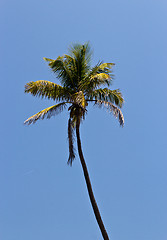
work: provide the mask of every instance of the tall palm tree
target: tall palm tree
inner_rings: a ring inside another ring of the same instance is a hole
[[[98,87],[107,85],[109,87],[112,83],[113,78],[112,69],[113,63],[107,63],[99,62],[93,67],[90,66],[92,51],[89,44],[85,43],[84,45],[79,44],[75,44],[70,47],[68,55],[59,56],[56,60],[45,58],[44,59],[60,81],[61,85],[59,85],[49,81],[41,80],[35,82],[31,81],[25,85],[25,93],[30,93],[35,96],[46,97],[44,98],[52,99],[59,103],[41,111],[27,119],[24,123],[30,125],[40,119],[49,118],[62,111],[68,106],[69,115],[68,126],[69,152],[68,164],[72,165],[73,161],[75,158],[75,153],[73,141],[74,141],[74,129],[76,132],[78,151],[87,187],[88,192],[95,216],[102,234],[104,240],[108,240],[109,238],[103,223],[93,192],[87,168],[84,158],[81,146],[80,133],[80,122],[85,119],[88,103],[92,103],[100,107],[103,106],[113,113],[114,116],[118,119],[121,126],[125,125],[123,115],[120,109],[124,101],[121,93],[119,89],[111,90],[107,87],[103,88]]]

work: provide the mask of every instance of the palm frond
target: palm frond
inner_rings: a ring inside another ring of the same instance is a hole
[[[46,62],[50,62],[50,63],[54,61],[53,59],[43,57],[43,58]]]
[[[24,123],[25,124],[29,125],[36,122],[37,120],[46,118],[48,119],[57,114],[63,111],[66,106],[66,102],[61,102],[63,103],[60,103],[56,105],[54,105],[43,110],[34,115],[27,119]]]
[[[120,125],[121,126],[123,127],[124,125],[124,118],[122,113],[120,109],[110,102],[98,100],[94,100],[95,105],[98,105],[100,107],[104,106],[105,107],[111,112],[112,112],[115,117],[118,118]]]
[[[25,87],[25,93],[30,93],[35,96],[41,96],[42,98],[44,97],[50,99],[51,97],[51,99],[60,101],[61,100],[69,100],[70,98],[70,94],[74,93],[69,89],[61,86],[52,82],[43,80],[40,80],[35,82],[32,81],[26,84]]]
[[[90,80],[95,80],[100,82],[98,83],[105,84],[109,84],[109,82],[107,81],[111,80],[111,78],[108,74],[104,73],[99,73],[97,74],[93,76],[92,76]]]
[[[114,63],[105,63],[99,62],[97,65],[88,71],[88,72],[85,77],[80,83],[80,89],[85,92],[88,93],[94,90],[102,85],[106,85],[109,86],[113,83],[112,82],[114,75],[110,73],[112,73],[112,65],[113,67]]]
[[[78,88],[78,84],[77,86],[78,80],[78,73],[77,66],[75,58],[72,57],[72,56],[65,54],[64,55],[64,60],[65,58],[64,62],[67,67],[68,65],[68,68],[71,73],[71,79],[74,89],[77,90]]]
[[[72,56],[65,54],[64,53],[65,61],[65,62],[68,66],[72,73],[76,73],[76,63],[75,58],[72,57]]]
[[[94,90],[87,94],[87,99],[90,100],[100,100],[110,102],[117,105],[117,106],[122,107],[122,106],[124,102],[124,100],[121,93],[119,89],[113,90],[111,90],[107,88],[101,89],[103,88],[101,88]]]
[[[99,65],[98,71],[101,72],[108,73],[112,73],[112,67],[116,64],[112,63],[103,63]]]
[[[82,45],[83,44],[74,44],[69,47],[69,52],[72,57],[76,59],[78,59],[80,57],[86,60],[87,65],[90,65],[91,57],[92,59],[93,50],[92,50],[90,45],[89,42],[86,43]]]
[[[92,92],[92,90],[94,90],[98,87],[102,85],[108,85],[108,86],[110,85],[112,80],[110,75],[109,75],[105,73],[97,73],[97,74],[93,76],[88,80],[88,79],[84,81],[82,81],[80,85],[80,89],[81,89],[87,93]]]
[[[65,62],[65,56],[60,56],[55,60],[53,60],[48,58],[44,58],[44,60],[49,62],[49,66],[56,75],[58,79],[59,78],[61,82],[64,86],[65,87],[71,88],[72,89],[74,88],[73,79],[73,75],[72,71],[68,68],[68,64],[66,60]]]
[[[70,47],[69,51],[72,58],[74,58],[75,62],[77,76],[76,80],[78,85],[83,79],[84,79],[86,75],[90,68],[90,62],[92,53],[91,50],[89,43],[87,43],[83,45],[79,44],[75,44]]]
[[[99,73],[104,73],[109,74],[112,79],[112,76],[114,75],[111,75],[112,71],[112,67],[116,64],[112,63],[104,63],[101,61],[100,61],[91,69],[90,69],[89,73],[87,77],[87,78],[91,78],[95,75]]]
[[[75,154],[74,143],[74,133],[72,123],[70,118],[69,117],[68,126],[68,132],[69,148],[69,155],[68,162],[66,162],[72,166],[72,163],[75,158]]]

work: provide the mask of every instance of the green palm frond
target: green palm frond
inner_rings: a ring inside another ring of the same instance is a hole
[[[119,89],[113,90],[111,90],[107,88],[101,89],[103,88],[98,88],[100,89],[97,89],[93,91],[92,91],[88,94],[87,95],[87,99],[90,100],[100,100],[110,102],[117,105],[117,106],[122,107],[122,106],[124,102],[124,100],[121,93]]]
[[[79,84],[85,77],[90,68],[90,63],[92,54],[91,49],[89,45],[89,43],[87,43],[83,45],[79,44],[75,44],[70,47],[69,52],[71,56],[74,60],[75,62],[76,70],[75,72],[77,76],[76,81],[77,84]]]
[[[69,155],[68,162],[66,162],[72,166],[72,163],[75,158],[75,154],[74,143],[74,133],[73,129],[74,131],[73,125],[71,119],[69,119],[68,124],[68,132],[69,148]]]
[[[53,59],[43,57],[44,60],[50,63],[54,61]]]
[[[25,124],[29,125],[36,122],[37,120],[46,118],[48,119],[55,115],[56,114],[57,114],[63,111],[64,109],[65,107],[66,109],[66,102],[61,102],[63,103],[60,103],[56,105],[54,105],[43,110],[34,115],[27,119],[24,123]]]
[[[85,76],[80,83],[80,89],[86,93],[88,93],[94,90],[102,85],[106,85],[109,86],[112,84],[112,80],[114,76],[115,75],[111,74],[112,72],[112,65],[113,67],[114,63],[105,63],[99,62],[96,66],[89,70]]]
[[[102,63],[102,61],[100,61],[93,67],[92,67],[88,73],[88,76],[86,77],[90,78],[92,76],[97,75],[95,74],[99,73],[99,68]]]
[[[112,67],[116,64],[112,63],[108,63],[98,62],[98,64],[97,64],[92,68],[91,69],[88,74],[87,78],[91,78],[95,75],[99,73],[105,73],[109,75],[110,75],[111,79],[113,75],[111,74],[112,72]]]
[[[51,98],[51,99],[60,101],[61,100],[70,100],[71,93],[72,94],[73,94],[72,90],[69,89],[61,86],[52,82],[43,80],[41,80],[34,82],[32,81],[26,84],[25,87],[25,93],[30,93],[35,96],[41,96],[42,98],[45,97],[49,99]]]
[[[112,63],[103,63],[99,65],[98,71],[101,72],[108,73],[112,73],[112,67],[116,64]]]
[[[71,73],[71,80],[75,90],[79,89],[78,88],[78,84],[77,86],[78,80],[78,73],[77,64],[75,58],[72,57],[72,56],[65,54],[64,57],[65,60],[64,61],[66,66],[68,66],[68,68]]]
[[[108,87],[111,83],[111,79],[110,75],[109,75],[105,73],[97,73],[97,74],[93,76],[88,80],[88,79],[84,81],[81,82],[80,87],[83,91],[85,91],[86,94],[90,92],[92,92],[92,90],[94,90],[98,87],[102,85],[108,85]]]
[[[92,53],[91,54],[91,49],[88,43],[87,43],[83,45],[79,44],[75,44],[71,46],[69,50],[70,54],[71,55],[66,55],[60,56],[55,60],[48,58],[44,58],[45,61],[49,62],[49,66],[59,79],[64,86],[76,90],[78,86],[78,83],[84,78],[90,67],[90,60]]]
[[[97,105],[100,107],[104,106],[105,107],[111,112],[112,112],[115,117],[118,118],[120,125],[121,126],[123,127],[124,125],[124,118],[122,113],[120,109],[110,102],[98,100],[94,100],[96,106]]]
[[[76,75],[77,71],[77,68],[75,58],[72,57],[72,56],[65,54],[64,53],[65,63],[68,65],[68,69],[69,68],[71,72],[73,77],[74,77],[74,72]]]
[[[75,59],[81,61],[86,61],[87,65],[90,65],[91,60],[93,51],[92,50],[90,46],[89,42],[86,43],[82,45],[83,44],[74,44],[69,47],[69,54]],[[81,60],[78,59],[81,58]]]
[[[90,78],[90,80],[94,80],[98,81],[102,84],[103,84],[107,83],[108,85],[108,81],[112,78],[107,74],[105,73],[99,73],[95,75]],[[105,82],[106,80],[107,82]]]
[[[74,87],[73,80],[73,76],[72,71],[70,71],[69,67],[68,69],[68,64],[66,60],[65,62],[65,56],[60,56],[55,60],[54,60],[47,58],[43,58],[44,60],[49,62],[49,66],[56,75],[59,80],[60,78],[61,83],[65,86],[63,87],[67,87],[73,89],[74,89],[75,85]]]

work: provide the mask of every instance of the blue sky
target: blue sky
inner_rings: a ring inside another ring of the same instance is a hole
[[[55,1],[51,0],[21,1],[1,0],[0,4],[1,52],[1,79],[0,158],[0,240],[45,240],[62,239],[85,240],[102,239],[89,200],[80,163],[77,156],[72,168],[66,164],[68,156],[67,128],[68,112],[63,113],[49,120],[40,121],[34,125],[27,127],[23,125],[25,119],[48,106],[53,105],[52,101],[39,99],[32,96],[24,94],[24,86],[28,81],[44,80],[57,81],[44,62],[43,57],[55,58],[66,53],[69,45],[73,42],[83,43],[89,40],[94,50],[93,65],[100,60],[106,62],[115,62],[114,72],[115,78],[113,89],[120,88],[125,98],[125,103],[122,110],[125,118],[125,125],[123,129],[119,127],[118,121],[111,115],[104,110],[89,107],[86,119],[81,127],[81,135],[84,154],[88,167],[96,199],[109,235],[111,240],[167,240],[167,150],[166,137],[167,131],[166,122],[167,116],[166,109],[167,105],[166,101],[167,83],[166,79],[167,49],[166,44],[167,40],[166,21],[167,4],[165,0],[91,1]]]

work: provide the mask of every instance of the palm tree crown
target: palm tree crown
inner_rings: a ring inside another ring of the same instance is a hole
[[[90,66],[92,52],[89,44],[87,43],[83,45],[75,44],[69,48],[69,55],[60,56],[55,60],[48,58],[43,59],[47,61],[49,66],[56,76],[60,81],[61,85],[45,80],[40,80],[35,82],[31,81],[25,85],[25,93],[30,93],[35,96],[40,96],[55,100],[59,103],[43,110],[27,119],[24,123],[28,125],[35,122],[40,119],[48,118],[60,112],[69,105],[68,109],[70,112],[70,116],[68,126],[69,148],[69,156],[68,163],[72,164],[75,157],[73,147],[73,139],[72,132],[76,125],[76,120],[79,115],[80,120],[84,119],[88,104],[90,102],[94,103],[95,105],[107,107],[119,120],[120,125],[124,126],[124,120],[123,115],[120,109],[122,107],[124,100],[119,89],[111,90],[108,88],[112,83],[113,78],[112,69],[114,63],[107,63],[99,62],[93,67]],[[99,87],[107,85],[104,89]]]

